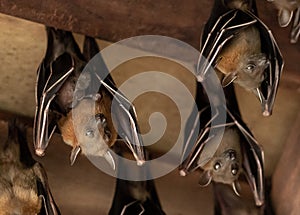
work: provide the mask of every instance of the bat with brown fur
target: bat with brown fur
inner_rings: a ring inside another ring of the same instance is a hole
[[[258,18],[256,7],[255,0],[215,0],[215,2],[210,17],[203,30],[201,40],[200,55],[197,67],[197,78],[201,83],[205,78],[211,67],[220,72],[223,76],[221,83],[225,87],[234,82],[256,95],[261,104],[263,115],[267,116],[271,115],[276,96],[283,65],[282,56],[275,40],[271,32],[265,24]]]
[[[100,156],[104,157],[114,169],[115,163],[108,149],[113,145],[118,133],[124,140],[124,141],[131,150],[139,165],[143,164],[144,159],[142,139],[141,139],[135,111],[133,106],[123,94],[118,91],[110,75],[102,57],[95,39],[90,37],[85,37],[83,55],[81,52],[71,32],[55,29],[50,27],[46,27],[48,41],[46,55],[39,67],[37,76],[36,89],[36,110],[34,126],[34,141],[36,154],[43,155],[48,145],[52,135],[56,131],[60,131],[64,141],[73,147],[70,158],[72,165],[80,151],[87,155]],[[113,100],[116,100],[117,105],[111,106]],[[95,64],[87,64],[92,61]],[[96,58],[90,59],[97,54]],[[81,112],[83,114],[77,114],[73,114]],[[78,125],[76,128],[72,125]]]
[[[15,120],[8,123],[8,138],[4,144],[0,147],[0,215],[10,215],[14,214],[19,215],[30,215],[34,214],[45,215],[59,215],[60,213],[58,208],[51,194],[45,170],[42,165],[34,160],[31,155],[26,138],[26,130],[24,125]]]

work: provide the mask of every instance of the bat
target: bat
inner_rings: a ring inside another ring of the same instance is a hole
[[[239,180],[245,178],[248,182],[250,188],[251,188],[256,205],[260,206],[264,204],[264,194],[265,190],[264,185],[264,156],[262,148],[255,139],[246,125],[240,117],[240,113],[233,85],[224,88],[225,101],[222,103],[211,104],[206,91],[205,84],[209,86],[214,87],[213,83],[209,82],[210,79],[206,79],[203,83],[197,82],[196,96],[195,101],[198,110],[194,110],[187,121],[185,133],[184,146],[182,154],[181,163],[179,167],[180,175],[185,176],[196,170],[201,172],[199,183],[203,186],[208,185],[212,181],[225,184],[232,186],[234,192],[239,195],[240,191]],[[222,113],[225,113],[227,117],[223,118]],[[213,97],[220,97],[216,93]],[[207,89],[211,92],[214,92],[213,89]]]
[[[81,152],[87,155],[101,156],[105,158],[112,167],[115,168],[115,163],[109,149],[114,143],[118,132],[134,155],[138,165],[142,165],[144,162],[143,145],[138,126],[136,113],[134,107],[122,93],[118,91],[110,75],[102,57],[92,58],[100,51],[94,38],[85,36],[83,52],[82,54],[71,32],[61,30],[50,27],[46,27],[48,42],[45,56],[40,65],[37,72],[36,91],[36,110],[34,124],[34,143],[36,155],[43,156],[51,138],[54,132],[60,132],[65,143],[73,147],[70,158],[71,165],[75,162],[77,155]],[[83,109],[88,106],[93,106],[97,107],[89,113]],[[83,111],[81,118],[74,118],[74,112]],[[116,104],[112,106],[112,100],[116,100]],[[94,62],[90,67],[88,63],[92,61]],[[73,124],[78,125],[75,130]]]
[[[208,121],[206,124],[202,122],[204,125],[199,134],[196,142],[188,142],[186,143],[188,151],[184,150],[183,155],[186,155],[182,159],[183,161],[180,167],[180,174],[184,176],[198,169],[200,169],[201,174],[199,184],[203,186],[207,186],[212,181],[225,184],[230,184],[237,195],[239,195],[239,185],[238,181],[242,174],[245,176],[252,191],[256,205],[260,206],[264,204],[264,171],[263,173],[264,158],[262,149],[253,136],[250,131],[240,118],[229,111],[228,108],[220,106],[212,118],[217,118],[221,111],[226,111],[227,115],[227,123],[211,126],[211,121]],[[202,116],[211,116],[210,108],[207,107],[199,111],[199,117],[196,119],[201,119]],[[187,138],[189,141],[191,138]],[[222,135],[224,129],[224,134]]]
[[[165,215],[160,202],[156,189],[155,185],[154,180],[140,181],[131,181],[118,178],[116,180],[116,184],[114,196],[112,204],[108,215]],[[131,171],[126,171],[127,166],[120,163],[120,168],[118,169],[127,173]],[[142,170],[138,174],[149,174]]]
[[[272,0],[272,1],[278,10],[278,22],[280,27],[287,27],[292,21],[293,19],[293,22],[290,34],[290,42],[293,43],[297,43],[300,33],[300,1],[298,0]]]
[[[233,82],[241,86],[245,89],[255,94],[261,104],[263,116],[267,116],[271,115],[276,96],[280,78],[283,67],[283,61],[282,56],[275,39],[268,28],[257,16],[256,4],[254,0],[215,0],[215,2],[210,17],[203,30],[201,38],[200,55],[197,65],[197,80],[202,83],[209,72],[211,67],[220,72],[223,76],[221,83],[224,88]]]
[[[15,214],[30,215],[34,214],[43,215],[59,215],[60,212],[52,196],[48,182],[46,172],[42,165],[34,160],[31,155],[26,138],[26,130],[25,125],[16,120],[11,120],[8,124],[8,139],[1,145],[0,154],[0,215],[7,215]]]

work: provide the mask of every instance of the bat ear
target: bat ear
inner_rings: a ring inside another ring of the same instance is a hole
[[[285,9],[281,9],[280,11],[279,9],[278,18],[278,22],[281,28],[282,27],[287,27],[289,24],[293,16],[293,11],[292,11]]]
[[[200,176],[199,182],[198,182],[200,186],[206,187],[205,186],[209,185],[212,179],[211,171],[208,171],[206,170],[202,172]]]
[[[76,146],[72,149],[70,157],[70,161],[71,167],[75,162],[77,157],[81,150],[80,146]]]
[[[236,73],[234,72],[232,72],[228,74],[222,79],[222,87],[225,87],[232,83],[237,77]]]

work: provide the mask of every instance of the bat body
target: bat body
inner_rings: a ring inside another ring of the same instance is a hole
[[[139,165],[144,164],[144,158],[142,144],[134,108],[127,98],[118,91],[99,52],[98,46],[94,38],[86,36],[82,54],[71,32],[55,29],[50,27],[46,27],[48,41],[46,54],[38,70],[36,89],[36,103],[37,103],[34,127],[34,141],[36,154],[43,155],[45,150],[48,145],[52,135],[56,131],[60,132],[65,143],[73,147],[70,158],[72,164],[75,162],[77,155],[81,152],[86,155],[103,156],[114,169],[115,163],[108,149],[114,144],[117,134],[121,134],[124,141],[131,150]],[[112,100],[117,100],[116,105],[112,107]],[[114,120],[115,127],[113,126],[112,119]],[[92,58],[97,54],[96,58]]]
[[[114,196],[111,208],[108,215],[165,215],[160,202],[156,189],[155,185],[154,180],[138,181],[131,181],[117,178]],[[130,170],[127,165],[120,161],[118,170],[128,175],[131,174]],[[137,174],[151,174],[150,170],[143,168]],[[124,156],[129,158],[133,156],[127,153],[122,150],[121,152]],[[149,156],[147,152],[145,156]]]
[[[109,212],[109,215],[165,215],[161,207],[160,202],[157,195],[155,186],[154,181],[150,180],[146,181],[130,181],[124,180],[117,178],[115,195],[114,196],[113,203]]]
[[[9,215],[13,214],[20,215],[30,215],[34,214],[45,215],[56,215],[60,214],[51,194],[48,184],[46,173],[41,164],[40,164],[33,159],[28,148],[26,137],[26,131],[24,125],[18,124],[14,121],[9,123],[9,131],[8,138],[5,144],[1,146],[0,157],[0,215]]]
[[[278,10],[278,22],[281,27],[287,27],[291,22],[294,16],[294,18],[290,35],[290,42],[295,44],[298,40],[300,33],[300,1],[298,0],[273,0],[273,1],[275,5]]]
[[[257,16],[256,4],[254,0],[215,0],[214,6],[212,10],[211,15],[203,30],[201,40],[200,55],[197,67],[197,77],[198,81],[202,82],[207,74],[211,67],[220,72],[223,76],[221,83],[224,88],[233,82],[238,84],[247,90],[255,94],[261,103],[263,115],[267,116],[271,115],[276,95],[283,64],[282,57],[276,42],[271,32],[267,27]]]

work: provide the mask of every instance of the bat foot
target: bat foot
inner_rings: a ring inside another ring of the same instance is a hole
[[[198,83],[199,82],[203,82],[204,81],[204,77],[202,75],[198,75],[197,78]]]

